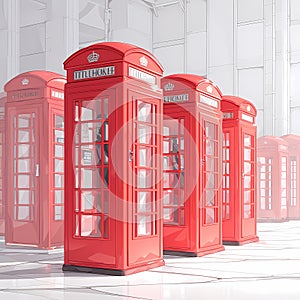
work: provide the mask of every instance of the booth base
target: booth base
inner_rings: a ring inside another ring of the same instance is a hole
[[[165,264],[164,260],[163,260],[156,262],[141,266],[128,269],[125,270],[119,269],[95,268],[91,267],[79,266],[64,264],[62,269],[63,271],[80,272],[90,273],[107,275],[120,276],[124,276],[133,274],[162,266],[166,265]]]
[[[300,219],[300,217],[288,217],[287,221],[299,221]]]
[[[257,219],[257,222],[260,223],[280,223],[287,222],[288,220],[288,218],[275,219],[271,219],[265,218],[267,219],[262,218],[261,219]]]
[[[170,250],[163,250],[163,254],[166,255],[182,256],[191,257],[200,257],[206,255],[211,254],[222,251],[225,249],[224,246],[217,246],[219,247],[205,249],[201,249],[197,252],[184,251]]]
[[[254,237],[253,237],[246,239],[238,241],[226,240],[224,240],[222,241],[223,245],[228,245],[239,246],[250,243],[254,242],[258,242],[259,240],[260,239],[256,236]]]

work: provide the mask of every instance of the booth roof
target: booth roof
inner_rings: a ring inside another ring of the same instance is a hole
[[[61,80],[66,81],[66,77],[64,75],[49,71],[41,70],[33,70],[35,71],[30,71],[22,73],[16,76],[10,80],[5,84],[4,89],[6,91],[10,90],[13,86],[12,86],[14,82],[20,78],[27,78],[33,77],[41,81],[42,82],[44,82],[45,86],[51,81],[54,80]]]
[[[195,89],[202,91],[202,87],[201,89],[202,84],[208,84],[214,87],[221,98],[222,96],[222,94],[220,90],[213,81],[202,76],[194,74],[174,74],[166,76],[162,79],[169,80],[175,80],[180,82],[184,82],[188,85],[190,85]]]
[[[222,101],[227,101],[239,107],[244,106],[250,105],[254,112],[257,113],[257,111],[255,107],[252,102],[246,99],[240,97],[229,95],[223,95],[222,97]]]
[[[148,56],[152,58],[162,71],[163,71],[163,67],[153,54],[146,50],[140,47],[131,44],[120,42],[100,42],[102,43],[97,43],[86,47],[79,50],[74,53],[65,60],[64,63],[65,66],[72,61],[72,60],[83,52],[91,50],[101,49],[110,49],[113,51],[120,53],[123,58],[124,58],[128,55],[135,52],[142,52]]]

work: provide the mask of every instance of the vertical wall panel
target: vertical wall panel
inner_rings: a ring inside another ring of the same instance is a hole
[[[238,23],[242,22],[246,22],[258,20],[262,20],[263,18],[263,9],[264,1],[260,0],[250,0],[252,1],[246,0],[239,0],[237,1],[238,11]]]
[[[251,68],[253,69],[249,69],[239,70],[238,75],[238,79],[239,85],[238,83],[239,96],[243,97],[249,100],[255,105],[257,109],[263,109],[264,107],[264,91],[263,72],[263,68]]]
[[[253,24],[238,26],[237,39],[237,62],[238,68],[254,67],[263,66],[263,45],[264,41],[263,30],[263,23],[257,23]]]
[[[159,60],[161,62],[165,69],[164,76],[175,73],[183,73],[184,71],[184,46],[182,45],[175,45],[173,46],[165,47],[154,49],[154,54]]]
[[[187,37],[187,73],[194,73],[200,75],[206,75],[206,54],[207,56],[206,47],[206,32],[201,32],[203,33],[199,33],[189,34]]]

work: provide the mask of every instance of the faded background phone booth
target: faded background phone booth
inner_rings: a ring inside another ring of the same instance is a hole
[[[221,107],[223,115],[223,181],[222,185],[223,189],[222,202],[222,234],[223,244],[240,245],[258,240],[256,233],[256,142],[256,126],[255,122],[256,114],[256,109],[251,102],[242,98],[233,96],[222,96]]]
[[[68,58],[64,64],[67,71],[66,100],[66,155],[66,185],[65,192],[66,206],[65,217],[65,262],[63,271],[84,271],[117,275],[126,275],[163,265],[162,248],[161,189],[162,167],[157,155],[161,152],[162,100],[162,93],[159,87],[163,69],[158,61],[146,50],[127,44],[114,42],[96,44],[80,50]]]
[[[162,85],[164,92],[164,120],[163,137],[164,177],[163,188],[164,198],[163,205],[164,227],[164,253],[194,256],[199,256],[223,250],[221,231],[221,169],[222,165],[221,150],[222,129],[220,104],[221,92],[211,81],[200,76],[188,74],[175,74],[162,78]]]
[[[288,160],[289,156],[288,147],[288,143],[283,139],[279,137],[269,136],[259,137],[257,141],[257,178],[257,219],[261,222],[278,222],[287,221],[287,200],[289,191],[287,185],[287,181],[289,176],[288,171]]]
[[[63,227],[64,211],[63,207],[64,171],[64,92],[65,76],[45,71],[31,71],[17,76],[9,81],[4,88],[7,93],[6,114],[6,126],[5,130],[6,140],[5,150],[6,154],[6,167],[5,180],[7,184],[6,189],[6,205],[5,240],[6,244],[16,244],[37,247],[43,249],[49,249],[63,246]]]
[[[288,143],[289,159],[288,163],[289,177],[287,188],[289,191],[289,196],[287,205],[288,213],[288,220],[300,220],[300,136],[293,134],[285,135],[280,137]]]
[[[5,201],[5,196],[4,189],[5,183],[3,180],[4,175],[5,171],[5,110],[6,96],[1,96],[0,94],[0,235],[4,235],[5,233],[5,206],[6,208]]]

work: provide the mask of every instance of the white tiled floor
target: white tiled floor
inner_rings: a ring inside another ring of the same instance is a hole
[[[49,254],[42,251],[18,250],[5,247],[4,241],[0,239],[0,299],[28,300],[43,299],[85,299],[186,299],[259,300],[295,300],[300,300],[300,221],[292,221],[292,222],[269,224],[258,223],[259,242],[240,246],[225,246],[225,251],[199,258],[165,257],[166,266],[145,272],[123,277],[66,272],[62,272],[63,255],[62,250]]]

